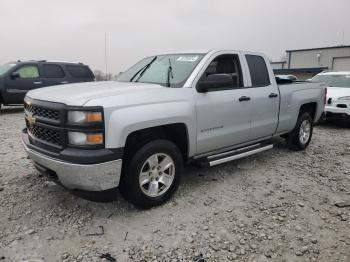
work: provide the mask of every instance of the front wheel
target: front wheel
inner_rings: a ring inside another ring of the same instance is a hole
[[[174,143],[166,140],[154,140],[141,147],[131,158],[126,164],[126,168],[123,173],[120,189],[123,196],[129,201],[137,206],[144,208],[160,205],[169,199],[176,191],[179,185],[183,166],[183,159],[180,151]]]
[[[306,149],[310,142],[312,137],[313,129],[313,121],[309,113],[306,112],[301,114],[298,118],[296,125],[292,132],[287,135],[286,140],[288,145],[290,149],[297,151],[303,150]]]

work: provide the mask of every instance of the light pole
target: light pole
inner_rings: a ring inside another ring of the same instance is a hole
[[[107,80],[108,66],[107,51],[107,34],[105,31],[105,77],[106,79],[104,80]]]

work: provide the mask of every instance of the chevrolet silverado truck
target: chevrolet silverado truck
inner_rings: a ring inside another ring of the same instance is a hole
[[[222,50],[215,50],[207,52],[198,52],[158,55],[145,58],[120,75],[116,81],[83,83],[54,87],[49,87],[30,91],[25,98],[25,114],[26,128],[22,133],[24,148],[37,169],[47,175],[72,192],[89,193],[98,194],[101,198],[115,194],[117,187],[125,198],[137,206],[145,208],[158,205],[169,199],[178,188],[184,164],[194,164],[204,166],[213,166],[274,148],[272,139],[278,135],[285,138],[289,147],[294,150],[303,150],[309,145],[312,135],[313,125],[320,117],[325,107],[326,88],[321,83],[294,82],[283,79],[277,83],[267,56],[259,53]]]

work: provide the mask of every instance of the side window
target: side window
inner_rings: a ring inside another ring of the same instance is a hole
[[[65,74],[61,66],[53,64],[44,64],[43,67],[43,72],[45,77],[50,78],[64,78]]]
[[[228,75],[232,78],[232,82],[228,84],[217,89],[231,89],[243,87],[243,80],[241,68],[239,59],[238,55],[232,55],[234,54],[230,55],[221,55],[215,58],[209,65],[205,71],[201,78],[201,80],[205,81],[206,77],[208,80],[208,76],[213,75],[220,74],[224,74]]]
[[[25,65],[16,70],[15,73],[18,73],[21,79],[22,78],[38,78],[39,76],[39,71],[37,66],[35,65]]]
[[[66,67],[71,76],[75,78],[92,78],[92,76],[90,70],[85,66],[71,65],[66,66]]]
[[[250,73],[253,88],[254,87],[260,87],[267,86],[271,84],[267,67],[264,58],[260,56],[254,55],[246,55],[246,58],[248,65]]]

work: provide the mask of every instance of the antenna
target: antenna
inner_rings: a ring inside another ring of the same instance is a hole
[[[342,34],[342,38],[341,45],[344,46],[345,32],[345,31],[343,28]]]
[[[107,34],[105,31],[105,75],[107,81],[108,64],[107,55]]]

